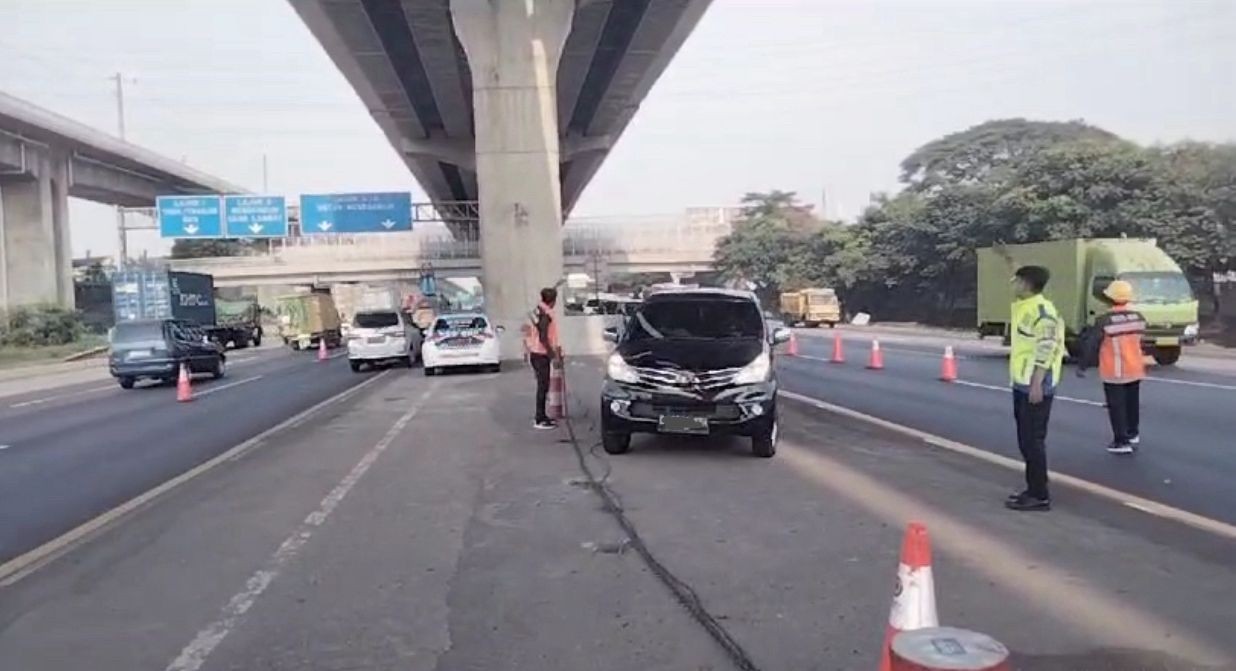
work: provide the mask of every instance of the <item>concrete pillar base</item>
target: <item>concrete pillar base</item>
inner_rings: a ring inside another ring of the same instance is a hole
[[[561,199],[556,84],[559,59],[571,26],[577,0],[450,0],[453,25],[467,56],[472,73],[477,172],[480,201],[480,241],[486,311],[495,322],[507,328],[502,337],[502,355],[507,360],[521,357],[520,328],[527,320],[541,288],[558,285],[563,276]]]
[[[58,160],[52,157],[40,157],[38,166],[31,174],[0,178],[0,309],[37,304],[57,305],[71,309],[75,305],[67,208],[67,160]]]

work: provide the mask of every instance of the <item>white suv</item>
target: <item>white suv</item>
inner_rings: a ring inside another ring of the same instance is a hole
[[[349,363],[354,372],[359,372],[365,364],[374,365],[381,363],[402,363],[411,368],[421,355],[423,337],[407,315],[397,309],[359,310],[354,317],[347,343]]]

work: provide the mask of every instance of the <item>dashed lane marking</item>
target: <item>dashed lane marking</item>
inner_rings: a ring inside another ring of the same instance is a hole
[[[36,406],[52,402],[57,400],[82,396],[116,389],[116,385],[109,385],[63,394],[59,394],[31,400],[8,405],[8,407],[13,409]]]
[[[959,385],[1007,393],[1011,393],[1011,388],[1006,386],[991,385],[987,384],[958,379],[953,382]],[[1097,407],[1106,407],[1105,403],[1091,400],[1072,397],[1056,394],[1055,397],[1058,400]]]
[[[1119,504],[1225,538],[1236,540],[1236,526],[1128,493],[1074,476],[1049,470],[1053,482],[1060,483],[1115,502]],[[1023,471],[1023,464],[1019,461],[907,426],[798,393],[780,390],[780,396],[829,412],[865,422],[894,432],[920,440],[927,444],[971,457],[1018,472]]]
[[[194,393],[194,397],[200,397],[246,384],[255,381],[264,377],[263,375],[258,375],[221,385],[213,385],[202,390]]]

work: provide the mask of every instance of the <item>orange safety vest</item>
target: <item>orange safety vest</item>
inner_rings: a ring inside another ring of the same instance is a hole
[[[1145,365],[1141,342],[1146,329],[1146,321],[1140,313],[1129,310],[1125,305],[1116,305],[1110,313],[1104,316],[1096,326],[1102,330],[1102,339],[1099,352],[1099,367],[1101,379],[1106,383],[1122,384],[1142,380],[1145,376]]]
[[[531,323],[524,328],[524,341],[525,347],[530,354],[546,355],[559,350],[559,341],[557,324],[553,309],[541,302],[531,314]],[[549,320],[547,331],[547,340],[550,348],[548,351],[540,337],[537,327],[540,314],[545,314]]]

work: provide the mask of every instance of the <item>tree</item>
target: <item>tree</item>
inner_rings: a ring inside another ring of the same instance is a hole
[[[173,245],[171,255],[172,259],[185,259],[211,257],[242,256],[266,252],[269,248],[269,241],[263,240],[211,239],[195,240],[177,239]]]
[[[812,234],[821,228],[821,223],[811,212],[810,206],[800,204],[795,193],[775,190],[767,193],[747,193],[742,198],[743,212],[732,233],[719,241],[714,257],[717,271],[727,279],[754,282],[762,299],[769,300],[777,294],[782,287],[801,280],[796,275],[794,257],[802,253],[802,249]]]
[[[953,133],[928,143],[911,154],[901,164],[901,180],[911,191],[926,192],[951,184],[999,183],[1008,168],[1024,158],[1052,145],[1082,140],[1119,141],[1118,136],[1080,121],[1046,122],[1016,118],[989,121],[959,132]]]

